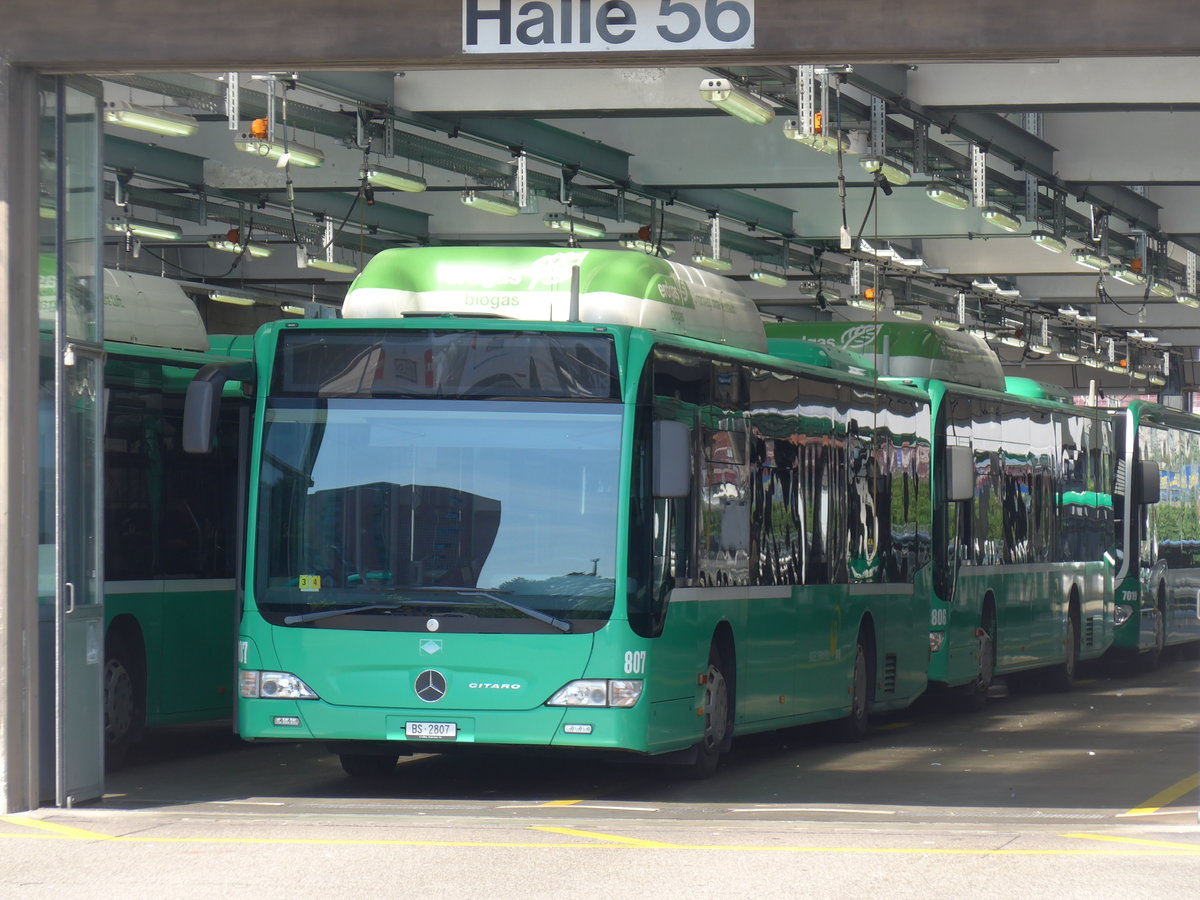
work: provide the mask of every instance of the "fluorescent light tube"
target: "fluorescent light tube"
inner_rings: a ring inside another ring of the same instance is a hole
[[[375,166],[360,170],[360,177],[366,180],[370,184],[378,187],[408,192],[425,192],[427,185],[425,179],[411,174],[379,166]]]
[[[1001,206],[991,205],[983,208],[982,213],[983,219],[990,224],[1007,232],[1014,233],[1020,230],[1021,226],[1020,219],[1010,211]]]
[[[1090,355],[1086,355],[1081,360],[1084,365],[1090,368],[1095,368],[1097,369],[1104,368],[1105,364],[1100,358]]]
[[[978,290],[989,292],[995,292],[999,290],[999,285],[990,277],[985,280],[981,279],[974,279],[972,282],[972,286]]]
[[[727,113],[752,124],[762,125],[771,122],[775,116],[774,107],[766,101],[734,85],[729,79],[702,79],[699,90],[701,98]]]
[[[243,306],[254,306],[256,302],[254,299],[241,295],[233,294],[220,290],[214,290],[209,293],[209,300],[227,304]]]
[[[903,308],[894,308],[892,312],[895,317],[901,319],[911,321],[923,321],[923,316],[921,312],[915,309]]]
[[[1031,343],[1029,346],[1029,351],[1046,356],[1053,354],[1053,348],[1047,344],[1037,343]]]
[[[291,315],[300,316],[305,316],[305,309],[300,306],[288,304],[284,304],[280,306],[281,312]]]
[[[122,233],[127,232],[139,237],[162,240],[176,241],[182,239],[182,230],[178,227],[166,224],[136,219],[115,216],[110,218],[105,226],[107,230]]]
[[[105,122],[164,136],[187,137],[196,133],[199,126],[198,120],[189,115],[177,114],[163,110],[136,105],[126,101],[115,101],[105,104],[104,115]]]
[[[306,267],[314,268],[337,273],[349,274],[358,272],[358,267],[352,264],[328,260],[321,257],[308,257],[306,260]]]
[[[269,246],[252,243],[241,244],[236,242],[224,239],[207,240],[207,246],[212,249],[238,254],[244,251],[246,255],[257,258],[266,258],[272,255],[273,250]]]
[[[1065,362],[1072,363],[1077,363],[1080,361],[1080,357],[1078,353],[1072,350],[1065,348],[1060,348],[1056,354],[1059,359]]]
[[[1134,369],[1130,373],[1134,379],[1141,380],[1147,380],[1147,374],[1143,371],[1138,369]]]
[[[732,267],[732,262],[730,258],[726,257],[714,257],[710,255],[701,253],[694,253],[692,256],[693,263],[715,271],[729,271]]]
[[[1050,252],[1057,253],[1065,253],[1066,245],[1065,241],[1045,230],[1034,230],[1030,236],[1032,241],[1040,247]]]
[[[1008,346],[1022,348],[1026,346],[1026,343],[1024,339],[1015,335],[1007,334],[999,336],[999,342]]]
[[[1097,271],[1105,271],[1112,265],[1112,261],[1108,257],[1091,250],[1085,249],[1078,249],[1072,252],[1073,260],[1078,264],[1084,267]]]
[[[1200,308],[1200,300],[1190,293],[1180,292],[1175,295],[1176,302],[1190,308]]]
[[[545,226],[551,229],[579,236],[595,238],[601,238],[606,236],[607,232],[602,224],[567,214],[552,213],[546,215],[543,221]]]
[[[935,182],[926,187],[925,192],[930,199],[947,207],[959,210],[966,209],[970,202],[970,198],[964,193],[945,183]]]
[[[1146,284],[1146,277],[1142,274],[1124,265],[1117,265],[1107,270],[1107,274],[1111,277],[1126,284],[1136,286],[1140,286]]]
[[[844,152],[849,150],[849,141],[840,133],[823,134],[819,133],[806,133],[801,130],[798,121],[794,119],[785,120],[783,131],[785,137],[821,152],[832,154],[837,153],[840,148]]]
[[[1067,306],[1058,308],[1058,315],[1064,318],[1071,319],[1077,319],[1080,315],[1079,310],[1069,305]]]
[[[1156,386],[1163,386],[1166,382],[1164,376],[1157,374],[1151,374],[1148,379],[1150,384]]]
[[[870,312],[878,312],[882,308],[880,303],[876,300],[863,297],[853,296],[846,300],[846,305],[858,309]]]
[[[269,141],[255,137],[248,133],[242,133],[233,141],[236,149],[276,162],[280,166],[289,163],[304,167],[320,167],[324,162],[324,153],[318,149],[289,141],[286,150],[286,160],[284,144],[279,141]]]
[[[788,280],[785,274],[766,269],[755,268],[749,274],[750,279],[760,283],[776,287],[784,287],[788,284]]]
[[[619,241],[620,246],[626,249],[639,251],[648,255],[668,257],[675,253],[675,248],[673,244],[663,242],[657,243],[650,241],[633,238],[624,238]]]
[[[892,185],[899,186],[907,185],[911,179],[911,173],[902,165],[886,157],[872,156],[865,156],[860,159],[860,166],[869,173],[881,173]]]
[[[961,330],[962,324],[956,319],[951,319],[942,317],[934,318],[933,325],[936,327],[951,331],[956,331]]]
[[[1126,368],[1119,363],[1114,361],[1105,365],[1104,367],[1107,372],[1114,374],[1125,374]]]
[[[1156,279],[1151,284],[1150,291],[1154,294],[1161,297],[1170,298],[1175,296],[1176,292],[1173,286],[1166,282]]]
[[[499,215],[515,216],[520,212],[520,208],[514,201],[494,195],[479,193],[474,190],[464,190],[460,198],[462,203],[471,208]]]

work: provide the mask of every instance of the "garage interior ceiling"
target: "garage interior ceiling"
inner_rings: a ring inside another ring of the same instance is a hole
[[[181,229],[179,241],[108,234],[108,263],[289,302],[297,298],[338,306],[352,275],[304,266],[306,258],[358,267],[370,254],[395,245],[528,243],[615,247],[621,239],[673,245],[679,262],[709,252],[714,226],[734,277],[768,317],[893,321],[897,313],[962,324],[988,334],[1005,364],[1060,384],[1084,386],[1104,368],[1080,368],[1074,357],[1110,367],[1105,384],[1145,386],[1148,377],[1191,369],[1200,341],[1195,255],[1200,248],[1200,174],[1194,164],[1200,94],[1200,60],[1188,57],[1010,62],[798,67],[429,70],[402,72],[169,73],[103,76],[106,105],[131,104],[194,117],[199,127],[189,136],[165,137],[113,123],[105,125],[106,217],[156,220]],[[276,141],[316,148],[325,158],[319,167],[287,166],[238,151],[234,140],[270,116]],[[759,126],[727,114],[701,97],[700,84],[723,78],[774,110],[774,120]],[[498,216],[464,204],[464,191],[516,200],[518,167],[527,170],[527,203],[518,215]],[[421,193],[368,184],[361,173],[379,166],[426,182]],[[831,144],[840,135],[844,152],[824,153],[784,134],[809,131],[817,110]],[[230,231],[275,252],[263,259],[211,248]],[[567,215],[604,229],[600,236],[565,234],[544,224]],[[1098,252],[1113,266],[1105,274],[1080,266],[1075,251]],[[932,200],[928,187],[951,188],[959,209]],[[890,161],[881,180],[861,163],[879,155]],[[1030,238],[1035,230],[1062,241],[1056,254]],[[878,308],[849,303],[875,287]]]

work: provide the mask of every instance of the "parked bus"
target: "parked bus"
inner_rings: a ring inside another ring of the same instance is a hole
[[[105,269],[105,338],[103,443],[105,667],[103,679],[105,756],[108,766],[118,766],[148,726],[226,718],[233,715],[235,609],[234,578],[239,549],[238,498],[246,406],[232,386],[219,414],[212,455],[184,454],[181,443],[184,398],[188,383],[201,367],[216,360],[234,363],[238,339],[225,339],[215,353],[194,305],[178,285],[164,278]],[[52,553],[43,554],[52,581]]]
[[[1108,412],[1074,405],[1069,395],[1024,378],[1005,378],[997,358],[983,342],[964,333],[929,326],[868,323],[792,323],[767,326],[773,353],[786,355],[795,341],[809,341],[864,354],[873,361],[882,381],[911,383],[928,395],[935,470],[947,469],[946,494],[933,497],[933,560],[929,676],[931,684],[956,689],[973,707],[983,703],[993,676],[1032,672],[1047,686],[1065,690],[1073,681],[1078,661],[1103,657],[1113,642],[1114,590],[1122,548],[1114,515],[1114,499],[1123,504],[1126,479],[1120,474],[1117,426]],[[1145,499],[1139,495],[1132,502],[1140,509]]]
[[[1117,509],[1122,552],[1118,574],[1113,650],[1123,658],[1133,658],[1145,668],[1155,667],[1165,648],[1200,641],[1200,418],[1147,401],[1134,400],[1127,409],[1114,414],[1122,448],[1120,462],[1125,472],[1145,472],[1143,495],[1134,497],[1134,515],[1126,515],[1121,505]]]
[[[243,738],[328,741],[353,776],[389,772],[400,753],[508,745],[666,755],[702,774],[711,772],[731,736],[830,719],[847,739],[863,736],[869,712],[905,707],[926,689],[929,652],[932,464],[928,400],[917,387],[877,382],[854,358],[810,344],[791,361],[769,355],[758,310],[725,278],[633,252],[508,247],[390,249],[372,259],[346,295],[343,319],[267,324],[257,334],[244,602],[240,624],[238,728]],[[189,390],[189,445],[205,451],[225,367],[213,365]]]

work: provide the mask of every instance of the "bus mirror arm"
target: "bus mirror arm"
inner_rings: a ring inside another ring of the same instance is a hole
[[[1152,461],[1140,461],[1139,466],[1139,495],[1141,504],[1157,504],[1160,499],[1160,471],[1158,462]]]
[[[200,369],[189,384],[186,392],[182,441],[184,452],[196,454],[206,454],[212,452],[220,401],[225,383],[229,380],[250,380],[254,374],[250,363],[213,363]]]
[[[686,498],[690,492],[692,454],[690,429],[684,423],[666,420],[657,420],[653,422],[652,455],[653,462],[652,495],[657,498]]]

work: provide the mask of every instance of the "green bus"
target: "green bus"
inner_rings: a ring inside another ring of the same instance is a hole
[[[946,467],[948,491],[933,501],[933,559],[929,677],[932,685],[954,688],[974,706],[983,703],[993,676],[1035,672],[1046,686],[1063,690],[1073,682],[1078,661],[1103,657],[1115,641],[1116,624],[1130,617],[1116,602],[1117,585],[1125,579],[1124,561],[1138,559],[1122,539],[1125,504],[1145,515],[1157,492],[1158,469],[1122,460],[1124,428],[1108,411],[1074,405],[1069,393],[1022,378],[1005,378],[995,355],[983,342],[964,333],[934,327],[889,323],[769,324],[772,353],[786,353],[789,341],[806,340],[867,355],[883,380],[917,385],[928,395],[935,469]]]
[[[1122,446],[1121,465],[1127,472],[1147,472],[1141,495],[1134,496],[1133,516],[1117,508],[1122,551],[1118,574],[1112,651],[1122,657],[1134,659],[1147,669],[1157,665],[1165,648],[1200,641],[1200,417],[1137,399],[1114,415]]]
[[[400,754],[510,745],[655,755],[709,774],[733,736],[829,719],[848,740],[864,735],[869,712],[907,706],[927,688],[932,587],[930,406],[920,387],[879,382],[857,357],[807,343],[790,359],[769,355],[760,315],[729,279],[634,252],[556,248],[459,248],[390,249],[373,258],[348,291],[341,319],[267,324],[256,334],[252,374],[224,364],[208,367],[189,388],[186,446],[205,452],[226,377],[253,381],[254,421],[249,473],[244,601],[240,619],[238,729],[243,738],[327,741],[352,776],[389,772]]]
[[[103,683],[105,759],[109,768],[120,764],[148,726],[231,718],[234,706],[235,573],[239,551],[239,479],[249,409],[232,384],[221,409],[211,455],[184,454],[181,439],[186,388],[200,368],[215,361],[237,362],[236,339],[208,338],[195,306],[178,285],[164,278],[109,269],[105,270],[104,417],[102,469],[105,660]],[[42,581],[53,585],[53,536],[46,537]],[[42,427],[53,428],[53,398],[46,394]]]

